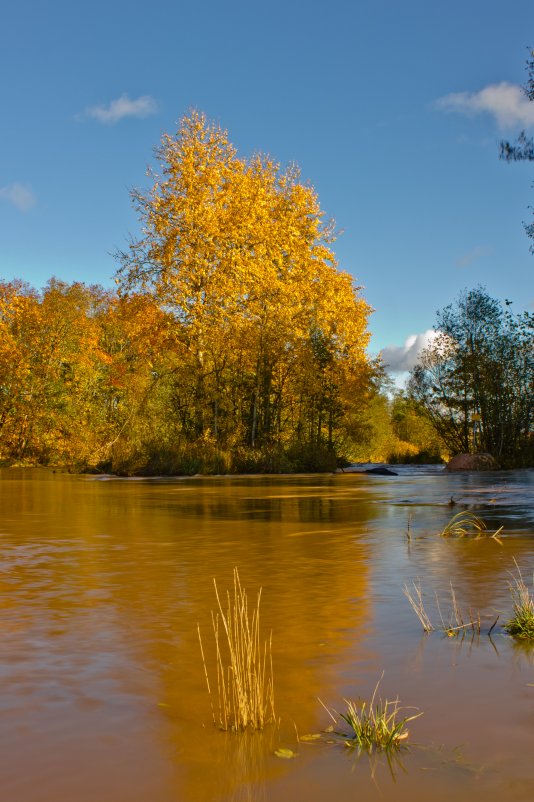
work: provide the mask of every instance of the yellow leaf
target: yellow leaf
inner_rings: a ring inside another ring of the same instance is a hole
[[[274,754],[278,757],[284,759],[291,759],[296,757],[297,755],[293,750],[286,748],[280,748],[275,750]]]

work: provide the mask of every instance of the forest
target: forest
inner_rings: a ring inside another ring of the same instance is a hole
[[[196,111],[183,118],[175,136],[165,135],[156,153],[160,171],[151,173],[150,189],[131,194],[142,225],[142,237],[119,254],[114,290],[79,282],[67,283],[53,277],[40,291],[20,280],[0,283],[0,458],[4,464],[60,465],[76,471],[104,471],[130,475],[260,472],[329,471],[353,461],[439,461],[455,451],[476,449],[477,421],[480,446],[496,412],[510,406],[494,404],[503,386],[497,382],[484,394],[479,391],[495,374],[493,359],[509,363],[519,341],[524,359],[500,378],[514,384],[518,416],[507,419],[507,433],[493,432],[492,451],[500,437],[514,438],[497,453],[505,465],[528,464],[532,453],[532,315],[519,323],[493,305],[493,323],[462,363],[462,345],[451,325],[436,347],[426,353],[407,393],[393,391],[380,360],[368,356],[370,308],[350,275],[339,269],[333,250],[336,234],[333,224],[326,221],[314,189],[302,181],[296,167],[284,169],[267,157],[240,158],[223,130]],[[507,327],[506,348],[486,352],[484,370],[475,370],[487,331],[501,343],[503,320]],[[429,373],[439,372],[442,388]]]
[[[250,321],[248,339],[231,331],[231,321],[205,329],[203,355],[192,348],[189,327],[147,293],[121,295],[114,290],[51,279],[41,292],[20,281],[0,284],[0,454],[3,464],[59,465],[75,471],[100,470],[124,474],[253,472],[333,469],[344,460],[389,460],[397,454],[410,457],[426,449],[436,452],[437,437],[412,402],[400,395],[391,401],[381,390],[381,370],[359,352],[353,357],[347,344],[344,354],[314,331],[308,338],[298,334],[281,342],[274,331],[255,331]]]

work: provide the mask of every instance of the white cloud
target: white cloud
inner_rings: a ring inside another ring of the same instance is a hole
[[[411,335],[407,338],[403,346],[397,346],[395,345],[387,346],[381,351],[382,360],[388,372],[393,373],[411,370],[416,364],[421,351],[429,345],[436,335],[435,331],[431,329],[422,333]]]
[[[21,211],[26,212],[36,204],[36,198],[31,188],[27,185],[15,182],[6,186],[0,187],[0,197],[6,200]]]
[[[90,117],[95,119],[104,124],[114,124],[127,117],[143,118],[151,115],[157,112],[157,103],[151,96],[145,95],[133,100],[129,98],[125,93],[118,98],[112,101],[107,105],[101,105],[89,107],[78,117]]]
[[[477,92],[463,92],[449,94],[437,100],[435,104],[437,108],[447,111],[453,111],[468,114],[488,113],[494,117],[501,128],[513,127],[519,125],[526,128],[534,126],[534,103],[528,99],[521,87],[505,82],[497,84],[492,84]]]
[[[459,257],[455,263],[457,267],[464,268],[469,266],[485,256],[489,255],[493,250],[487,246],[476,246],[475,248]]]

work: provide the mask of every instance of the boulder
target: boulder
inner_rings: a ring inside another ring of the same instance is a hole
[[[453,457],[446,465],[445,470],[451,472],[474,471],[480,471],[497,470],[499,466],[494,458],[489,453],[481,453],[477,454],[459,454]]]
[[[380,475],[393,476],[397,476],[397,473],[385,467],[376,467],[374,468],[365,470],[364,473],[369,474]]]

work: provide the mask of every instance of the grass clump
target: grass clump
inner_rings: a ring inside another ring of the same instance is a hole
[[[474,535],[476,538],[489,537],[501,543],[499,536],[503,529],[502,526],[492,534],[488,532],[485,522],[474,514],[469,511],[461,511],[452,517],[451,519],[440,533],[441,537],[462,537]]]
[[[534,600],[523,578],[516,561],[517,574],[510,583],[510,588],[513,604],[513,616],[505,625],[505,630],[511,635],[518,638],[525,639],[534,640]]]
[[[403,709],[398,698],[393,701],[383,700],[378,693],[380,679],[369,702],[360,699],[356,702],[347,700],[347,711],[338,715],[350,726],[353,732],[351,736],[344,736],[344,742],[347,746],[370,753],[376,750],[383,750],[387,751],[399,748],[408,737],[407,723],[419,717],[422,713],[406,716],[401,715]]]
[[[262,730],[266,723],[274,719],[274,699],[271,640],[260,643],[260,613],[261,587],[258,593],[255,607],[249,612],[247,593],[241,584],[237,568],[233,570],[233,593],[226,591],[226,610],[223,607],[215,578],[214,585],[218,608],[217,612],[211,614],[215,644],[217,672],[218,715],[212,705],[214,722],[224,731]],[[211,690],[201,637],[198,629],[201,650],[208,691],[211,699]]]

